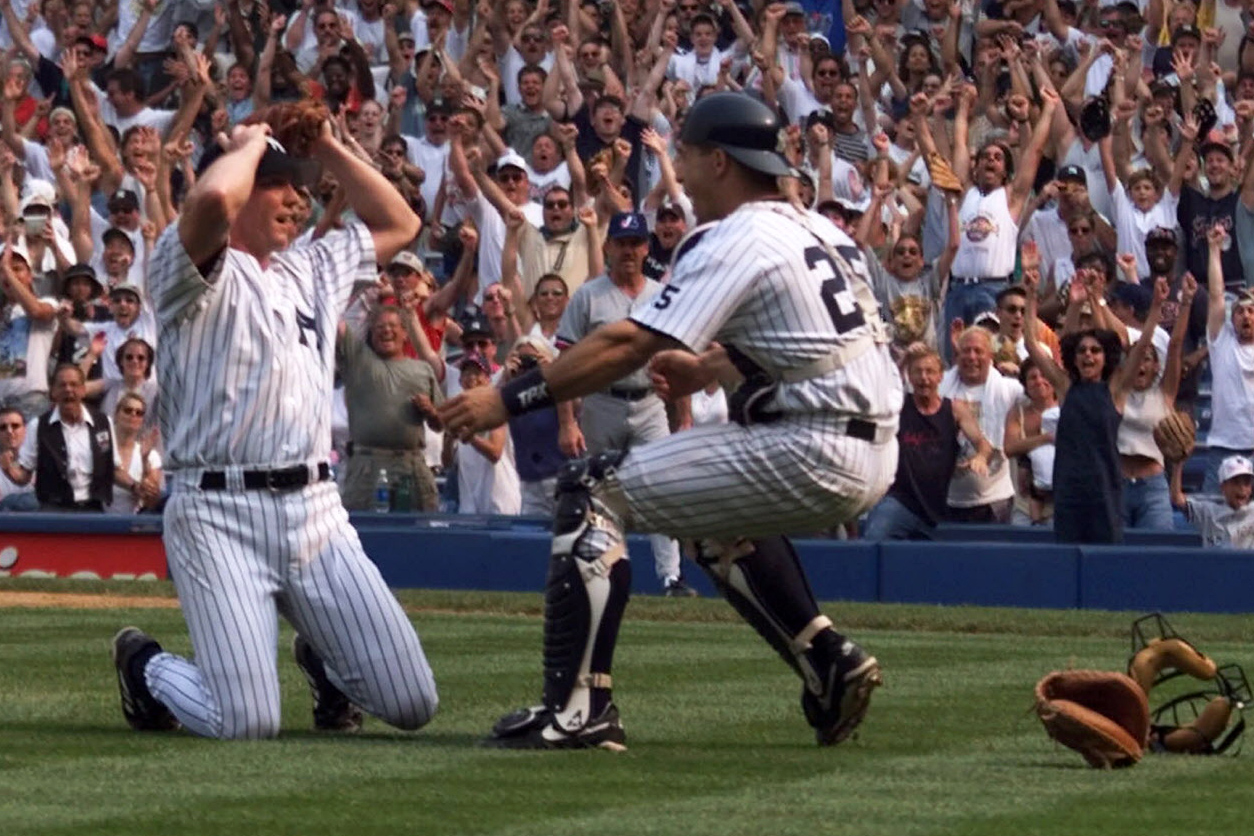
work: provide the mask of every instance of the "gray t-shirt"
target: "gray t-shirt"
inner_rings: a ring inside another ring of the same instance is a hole
[[[1204,546],[1238,549],[1254,549],[1254,505],[1249,504],[1239,509],[1234,510],[1225,503],[1188,498],[1186,502],[1185,512],[1186,518],[1198,528],[1201,534]]]
[[[385,360],[348,328],[340,339],[338,355],[348,414],[350,437],[354,444],[369,447],[412,450],[421,449],[425,442],[424,419],[410,400],[415,394],[425,393],[436,406],[444,401],[444,394],[430,365],[424,361],[407,357]]]
[[[644,305],[662,289],[663,285],[657,281],[646,277],[644,287],[634,299],[615,285],[607,275],[603,274],[582,284],[571,297],[559,324],[557,332],[559,344],[573,344],[602,325],[626,319],[636,306]],[[648,369],[643,367],[614,382],[611,388],[637,390],[652,388]]]

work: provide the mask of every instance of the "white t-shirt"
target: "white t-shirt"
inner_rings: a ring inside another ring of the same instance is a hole
[[[1173,229],[1177,226],[1177,210],[1180,198],[1166,189],[1159,201],[1146,212],[1137,209],[1127,194],[1122,183],[1117,183],[1111,194],[1115,229],[1117,236],[1117,246],[1120,253],[1131,252],[1136,256],[1138,276],[1145,280],[1150,274],[1145,248],[1145,239],[1148,232],[1158,227]]]
[[[127,275],[127,282],[140,288],[146,293],[147,259],[148,254],[141,230],[138,226],[135,230],[123,230],[131,241],[134,248],[134,257]],[[103,234],[113,226],[93,208],[90,209],[91,229],[93,241],[93,255],[90,263],[98,276],[104,277],[106,273],[103,257],[104,247]]]
[[[463,514],[498,514],[515,515],[521,512],[521,487],[515,464],[512,438],[506,431],[504,448],[498,460],[494,464],[468,443],[458,443],[456,455],[458,478],[458,513]]]
[[[1024,393],[1019,381],[1001,375],[995,368],[990,368],[985,383],[974,386],[962,383],[956,365],[944,373],[938,391],[941,396],[966,402],[976,417],[984,435],[995,450],[989,464],[989,475],[985,477],[975,475],[970,470],[956,470],[951,480],[948,495],[948,505],[958,508],[969,508],[1012,498],[1015,491],[1010,471],[1001,448],[1004,440],[1006,418],[1010,409]],[[969,440],[960,436],[961,458],[967,458],[975,452]]]
[[[425,138],[416,138],[405,136],[408,158],[411,163],[421,168],[425,175],[424,180],[420,187],[420,192],[426,204],[428,213],[433,211],[440,186],[445,179],[445,173],[450,145],[446,142],[440,145],[435,145]]]
[[[58,326],[58,320],[38,321],[30,318],[20,305],[12,303],[0,324],[0,397],[7,398],[19,397],[29,392],[47,392],[51,346]],[[56,306],[59,300],[51,297],[42,297],[39,301]]]
[[[1246,450],[1254,448],[1254,344],[1239,344],[1231,321],[1225,321],[1217,339],[1208,340],[1212,380],[1213,419],[1207,440],[1209,445],[1232,449]]]

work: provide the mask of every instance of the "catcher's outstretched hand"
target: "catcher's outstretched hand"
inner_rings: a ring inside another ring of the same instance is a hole
[[[490,386],[484,386],[465,391],[441,405],[438,409],[438,415],[446,430],[462,441],[470,439],[475,433],[499,427],[508,420],[508,415],[498,389]]]

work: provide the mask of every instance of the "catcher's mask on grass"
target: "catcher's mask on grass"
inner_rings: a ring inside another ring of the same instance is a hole
[[[255,178],[256,184],[261,186],[287,183],[296,188],[316,186],[321,176],[321,166],[316,160],[296,157],[289,154],[281,143],[273,137],[267,137],[268,146],[258,163]],[[225,154],[225,150],[216,142],[205,149],[198,167],[197,178],[201,177],[213,163]]]

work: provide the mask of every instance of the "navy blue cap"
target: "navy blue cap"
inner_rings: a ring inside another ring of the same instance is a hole
[[[1138,319],[1144,318],[1148,313],[1152,299],[1152,291],[1149,287],[1120,281],[1115,284],[1111,291],[1111,300],[1125,304],[1131,308]]]
[[[1058,170],[1057,177],[1058,181],[1068,181],[1081,183],[1087,185],[1087,173],[1082,167],[1073,164],[1065,166]]]
[[[608,232],[608,238],[612,239],[629,238],[637,238],[645,240],[649,239],[649,232],[646,220],[643,214],[634,212],[621,212],[613,215],[610,222]]]
[[[492,330],[486,317],[478,306],[472,306],[465,309],[458,321],[464,335],[478,334],[492,336]]]
[[[281,143],[273,137],[267,137],[268,146],[259,161],[255,175],[257,179],[279,179],[290,183],[295,187],[311,187],[317,184],[321,176],[321,166],[317,161],[310,158],[300,158],[290,155]],[[206,146],[199,163],[197,174],[198,179],[218,159],[224,155],[225,151],[217,142],[211,142]]]

